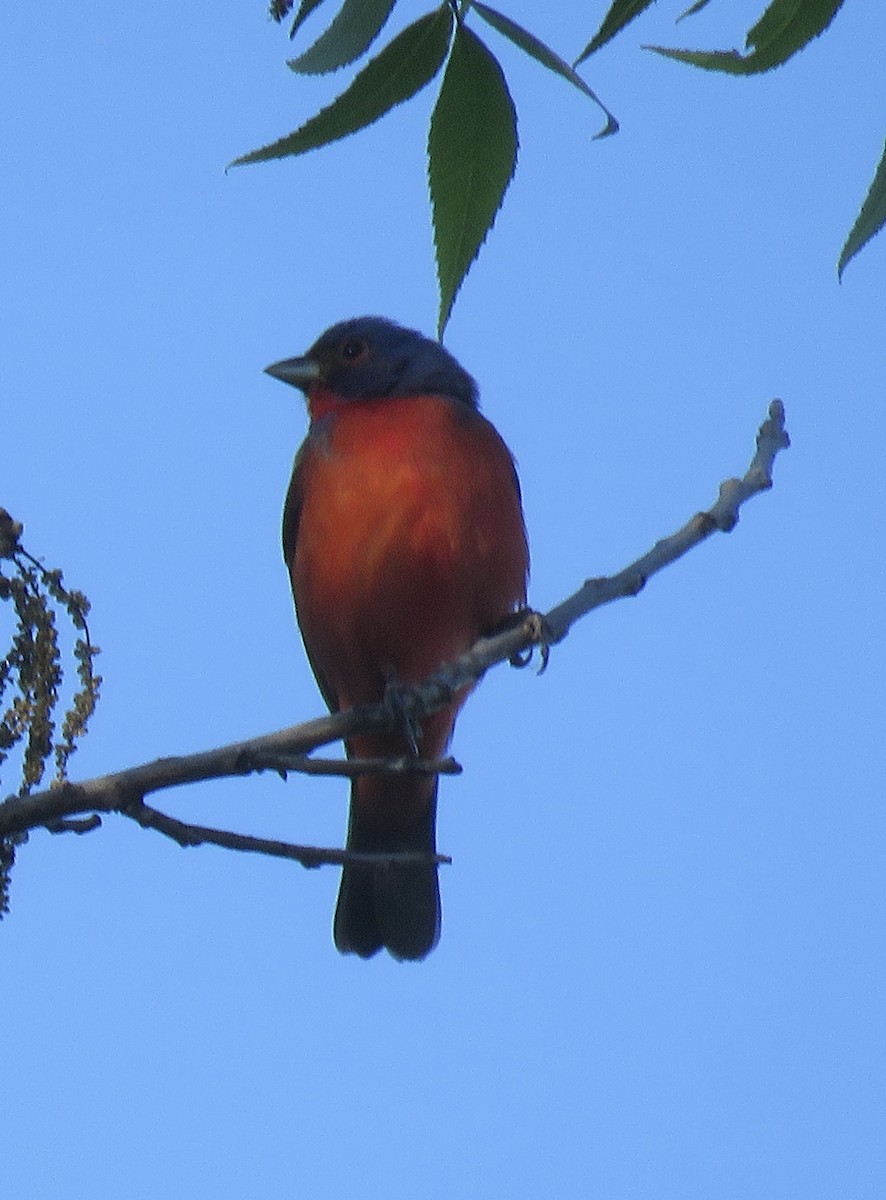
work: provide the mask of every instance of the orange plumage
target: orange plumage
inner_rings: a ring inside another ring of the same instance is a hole
[[[285,510],[283,539],[298,619],[311,665],[328,705],[334,710],[383,699],[388,685],[417,683],[500,625],[525,601],[528,555],[517,479],[511,455],[492,425],[478,413],[474,383],[440,345],[379,318],[360,318],[329,329],[304,357],[274,365],[269,373],[305,388],[312,425],[296,459]],[[398,959],[424,958],[439,938],[440,909],[436,867],[422,864],[385,869],[348,865],[343,873],[334,929],[337,948],[369,957],[384,945]],[[434,851],[437,780],[433,776],[362,776],[353,782],[347,846],[358,851]],[[454,704],[423,720],[417,747],[422,758],[440,757],[451,737],[462,694]],[[362,734],[346,743],[351,758],[408,754],[410,745],[405,732]]]

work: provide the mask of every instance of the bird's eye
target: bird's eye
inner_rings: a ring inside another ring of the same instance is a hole
[[[353,338],[346,341],[342,344],[341,351],[341,357],[343,361],[352,364],[360,361],[366,358],[369,352],[366,342],[358,338]]]

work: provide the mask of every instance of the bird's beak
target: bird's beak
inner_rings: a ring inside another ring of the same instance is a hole
[[[320,377],[320,365],[314,360],[307,357],[296,357],[274,363],[265,368],[265,373],[281,381],[305,390]]]

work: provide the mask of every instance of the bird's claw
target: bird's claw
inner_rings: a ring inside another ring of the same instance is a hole
[[[398,732],[402,733],[407,743],[410,756],[414,758],[420,757],[418,739],[421,735],[421,729],[418,721],[410,710],[407,691],[392,678],[386,685],[384,699],[384,703],[388,708],[397,727]]]
[[[532,661],[536,648],[539,653],[540,663],[537,674],[541,674],[546,670],[550,656],[550,649],[553,639],[544,617],[542,613],[529,609],[525,609],[515,615],[526,632],[531,644],[526,649],[518,651],[509,659],[510,665],[524,669]]]

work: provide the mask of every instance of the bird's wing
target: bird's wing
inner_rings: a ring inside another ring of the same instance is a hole
[[[294,460],[293,469],[284,507],[282,530],[282,543],[284,561],[291,572],[298,539],[301,513],[303,505],[304,476],[309,453],[309,442],[307,439],[299,449]],[[338,711],[337,698],[325,679],[316,662],[306,641],[303,637],[307,657],[319,688],[330,711]],[[298,620],[298,605],[295,601],[296,615]]]

